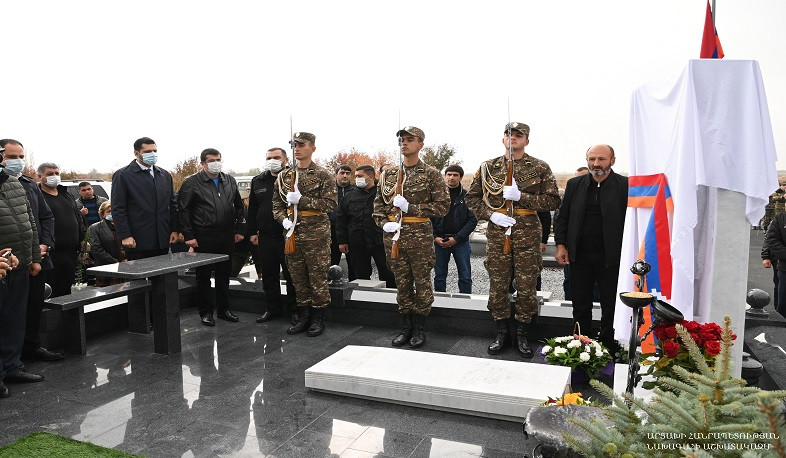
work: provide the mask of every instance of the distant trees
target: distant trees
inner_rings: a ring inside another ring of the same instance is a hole
[[[441,171],[450,164],[461,165],[461,160],[454,160],[457,153],[454,147],[446,143],[436,146],[430,146],[424,147],[421,151],[421,157],[424,162],[435,167],[437,170]]]
[[[193,156],[186,159],[181,162],[177,163],[171,173],[173,181],[173,185],[175,192],[178,192],[183,182],[187,177],[196,173],[201,169],[200,164],[199,156]]]
[[[383,164],[395,163],[396,159],[393,154],[384,151],[380,151],[372,155],[357,150],[353,147],[348,151],[340,151],[327,159],[319,160],[318,163],[332,172],[339,166],[344,164],[349,165],[354,171],[360,165],[372,165],[377,171]]]

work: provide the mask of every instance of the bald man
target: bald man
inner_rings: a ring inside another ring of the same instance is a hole
[[[621,249],[628,194],[628,179],[614,172],[611,167],[615,164],[615,155],[612,146],[602,144],[590,147],[585,154],[589,173],[572,178],[567,182],[565,194],[554,224],[555,242],[557,246],[556,259],[562,265],[570,264],[570,286],[573,305],[573,318],[580,326],[582,334],[591,336],[593,287],[598,282],[602,315],[599,339],[613,354],[619,347],[614,338],[613,323]]]

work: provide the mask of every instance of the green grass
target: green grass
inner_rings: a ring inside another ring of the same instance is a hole
[[[89,443],[79,441],[48,433],[37,432],[20,439],[13,443],[0,448],[0,458],[20,458],[29,457],[33,458],[58,457],[115,457],[119,458],[136,456],[116,450],[106,448]]]

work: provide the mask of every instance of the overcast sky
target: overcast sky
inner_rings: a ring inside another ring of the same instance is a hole
[[[679,74],[690,59],[698,58],[706,4],[705,0],[615,1],[356,1],[212,1],[118,1],[2,2],[0,137],[20,139],[37,162],[54,161],[69,170],[114,170],[132,161],[133,140],[146,135],[158,142],[159,164],[166,168],[211,146],[224,153],[225,167],[241,171],[260,166],[267,148],[287,145],[292,113],[295,128],[317,135],[317,158],[354,147],[362,151],[395,150],[399,111],[402,125],[416,125],[426,132],[426,145],[448,143],[455,147],[469,174],[485,159],[502,154],[501,136],[508,117],[508,96],[511,119],[531,125],[529,153],[547,161],[555,172],[568,172],[583,164],[584,152],[593,143],[610,143],[618,152],[617,171],[627,171],[630,95],[636,86]],[[717,26],[727,59],[756,59],[761,65],[778,151],[786,149],[786,26],[786,2],[779,0],[717,0]],[[782,155],[778,168],[786,170],[786,156]]]

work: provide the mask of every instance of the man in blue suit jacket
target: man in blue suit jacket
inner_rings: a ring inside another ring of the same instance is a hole
[[[134,142],[134,153],[136,157],[129,165],[115,172],[112,182],[111,200],[113,217],[117,233],[126,252],[127,259],[131,260],[166,254],[169,249],[169,245],[178,241],[179,236],[177,228],[177,201],[174,194],[172,178],[169,172],[155,165],[157,161],[157,148],[155,142],[146,136]]]

